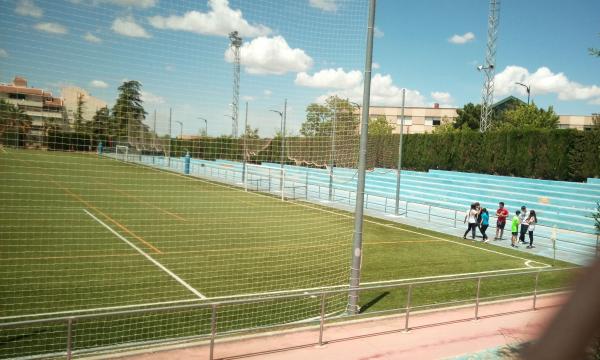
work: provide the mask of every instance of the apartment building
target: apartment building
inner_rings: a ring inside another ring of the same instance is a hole
[[[434,104],[433,107],[404,107],[404,134],[433,132],[434,128],[442,124],[449,122],[454,122],[457,116],[457,108],[444,108],[439,106],[439,104]],[[369,118],[376,118],[384,116],[388,122],[394,126],[393,133],[400,133],[402,108],[400,107],[390,107],[370,106]]]
[[[63,101],[61,98],[55,97],[49,92],[40,88],[28,87],[27,79],[16,75],[13,82],[9,84],[0,83],[0,98],[19,107],[32,119],[32,127],[29,134],[31,140],[36,141],[36,138],[41,137],[49,127],[56,127],[63,128],[67,125]]]

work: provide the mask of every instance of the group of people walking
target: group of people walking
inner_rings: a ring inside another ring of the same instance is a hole
[[[527,247],[530,249],[535,247],[533,244],[533,234],[537,220],[537,216],[534,210],[527,211],[526,206],[522,206],[521,209],[516,211],[511,222],[511,246],[518,249],[518,243],[527,244],[525,236],[528,234],[529,238],[529,243]],[[463,236],[464,240],[470,231],[472,239],[475,240],[476,236],[476,229],[480,231],[484,242],[489,242],[486,232],[489,226],[489,214],[487,209],[480,206],[479,201],[472,204],[466,214],[464,223],[468,223],[468,227]],[[505,207],[503,202],[499,202],[499,206],[496,212],[496,234],[494,240],[502,240],[509,212]]]

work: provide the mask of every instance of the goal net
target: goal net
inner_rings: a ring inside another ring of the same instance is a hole
[[[166,341],[196,340],[211,334],[211,307],[199,305],[238,299],[252,299],[291,292],[301,295],[316,289],[348,286],[354,220],[351,211],[354,200],[368,5],[367,0],[305,1],[258,0],[247,2],[221,0],[63,1],[37,0],[2,3],[2,43],[10,55],[2,61],[1,119],[11,119],[0,133],[0,291],[0,357],[64,356],[67,337],[74,355]],[[320,299],[304,296],[217,306],[217,332],[221,334],[311,320],[320,314]],[[326,296],[326,314],[341,314],[346,310],[347,294]],[[10,141],[1,140],[10,132]]]

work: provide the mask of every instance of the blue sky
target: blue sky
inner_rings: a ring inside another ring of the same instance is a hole
[[[77,85],[112,105],[117,94],[116,89],[125,79],[139,80],[143,85],[145,103],[150,119],[155,108],[158,113],[158,131],[166,131],[168,108],[173,107],[174,120],[184,122],[184,133],[197,133],[204,123],[198,117],[208,118],[210,135],[228,134],[231,128],[230,113],[232,72],[227,33],[236,28],[243,37],[240,97],[240,129],[244,118],[244,101],[250,103],[248,120],[264,136],[271,135],[279,125],[278,115],[268,110],[283,108],[283,98],[288,98],[288,121],[291,132],[297,132],[304,118],[306,105],[334,94],[357,102],[361,101],[367,9],[367,0],[263,0],[243,1],[229,0],[0,0],[0,27],[0,82],[10,82],[15,74],[27,77],[32,86],[47,88],[59,94],[61,85]],[[483,77],[475,68],[484,60],[487,26],[488,2],[471,0],[428,0],[414,1],[378,0],[372,91],[372,105],[400,106],[401,88],[408,88],[408,105],[461,106],[469,102],[479,103]],[[552,104],[558,113],[585,115],[600,111],[600,59],[588,55],[587,47],[600,47],[600,1],[503,0],[501,4],[497,59],[496,100],[512,94],[526,99],[523,89],[513,82],[520,81],[532,85],[532,100],[544,108]]]

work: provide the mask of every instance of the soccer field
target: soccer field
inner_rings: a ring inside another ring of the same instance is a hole
[[[194,302],[281,292],[347,285],[352,249],[353,214],[298,200],[282,201],[274,196],[227,185],[89,154],[0,149],[0,324],[25,320],[104,312],[151,306],[175,306]],[[365,218],[362,283],[509,272],[548,268],[551,260],[372,218]],[[130,343],[206,335],[210,330],[210,309],[180,310],[151,315],[135,315],[89,321],[78,324],[74,349],[110,347],[115,344]],[[274,300],[263,304],[231,306],[219,313],[219,332],[301,321],[319,314],[319,299]],[[12,357],[64,351],[65,327],[61,324],[0,328],[0,357]],[[475,282],[461,282],[422,286],[414,292],[414,305],[432,306],[444,302],[460,302],[473,297]],[[482,296],[514,296],[532,289],[533,275],[497,278],[482,286]],[[405,290],[364,292],[360,299],[363,311],[394,309],[403,306]],[[328,314],[342,313],[348,297],[335,295],[328,298]],[[540,289],[561,287],[568,276],[557,274],[540,279]],[[556,267],[566,267],[567,263],[555,263]]]

